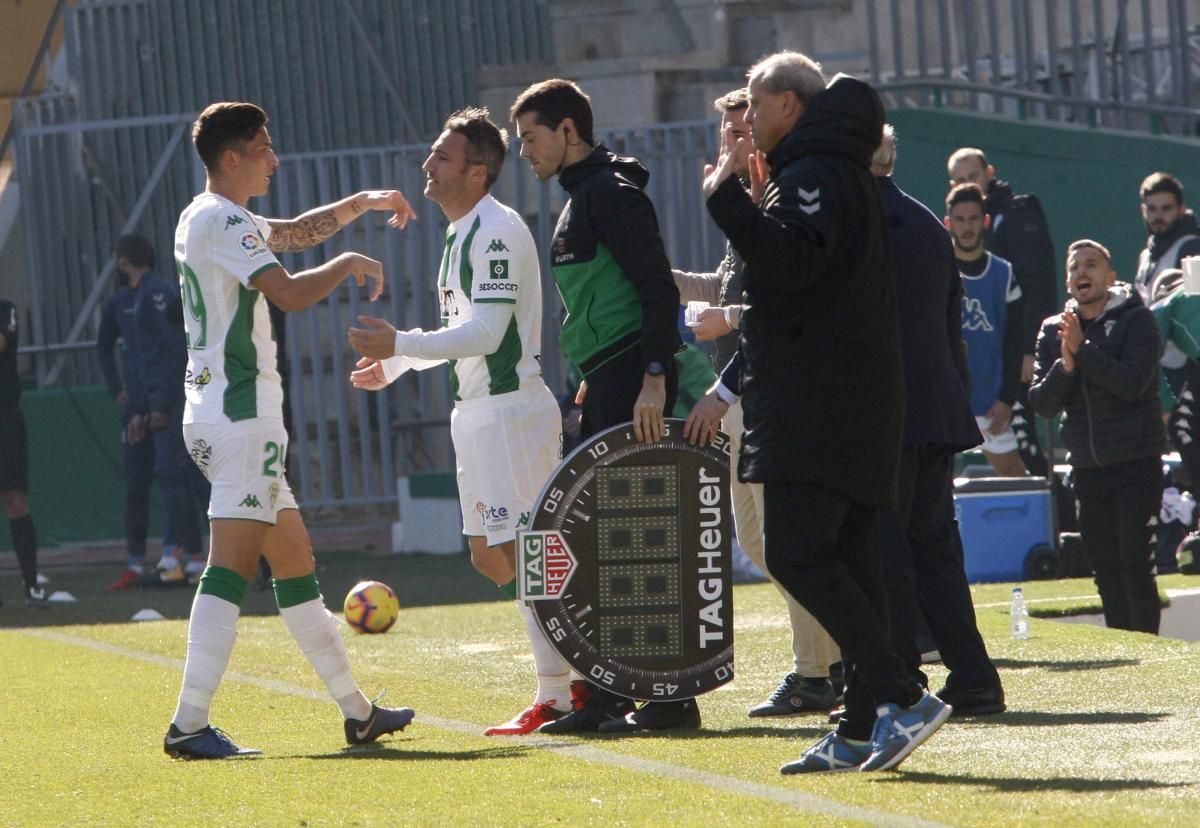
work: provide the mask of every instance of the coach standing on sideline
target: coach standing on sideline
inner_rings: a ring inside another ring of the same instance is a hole
[[[750,69],[748,121],[755,146],[766,153],[771,173],[760,205],[756,207],[733,173],[733,151],[725,154],[703,183],[710,213],[746,264],[743,279],[746,301],[739,352],[745,430],[739,465],[740,479],[764,484],[765,559],[770,572],[825,628],[841,648],[846,668],[846,714],[836,729],[781,771],[789,773],[893,768],[945,721],[950,708],[908,676],[889,639],[879,556],[879,511],[894,505],[904,404],[896,304],[883,206],[868,164],[882,137],[883,107],[872,87],[841,75],[826,87],[819,66],[801,53],[781,52],[764,59]]]
[[[923,615],[950,675],[936,695],[953,707],[955,716],[1001,713],[1006,705],[999,675],[980,636],[964,566],[962,544],[953,510],[953,454],[976,447],[983,441],[965,390],[969,380],[962,333],[962,282],[948,235],[933,212],[899,188],[891,178],[896,158],[896,137],[890,125],[886,125],[882,144],[873,158],[871,170],[877,177],[888,222],[900,323],[900,335],[904,369],[905,409],[897,507],[883,512],[881,543],[882,566],[888,599],[891,641],[913,677],[926,685],[916,640],[919,617]]]

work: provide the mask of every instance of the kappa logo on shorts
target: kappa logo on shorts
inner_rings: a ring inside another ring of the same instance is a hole
[[[251,494],[247,494],[239,506],[249,508],[261,509],[262,507],[261,503],[255,495]]]

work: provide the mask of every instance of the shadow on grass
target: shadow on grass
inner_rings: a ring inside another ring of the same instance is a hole
[[[1111,793],[1121,791],[1143,791],[1191,787],[1196,783],[1168,782],[1150,779],[1101,779],[1055,778],[1045,779],[1009,778],[916,772],[910,773],[902,771],[895,775],[877,778],[885,784],[917,782],[940,785],[952,784],[982,788],[1004,793],[1027,793],[1045,791],[1084,793]]]
[[[1171,713],[1116,711],[1063,712],[1037,711],[1022,711],[1010,709],[1005,713],[978,719],[953,719],[955,725],[976,722],[983,724],[998,724],[1006,726],[1044,726],[1057,727],[1066,725],[1151,724],[1171,717]]]
[[[138,610],[150,607],[168,619],[179,620],[188,618],[196,587],[192,586],[157,585],[106,593],[105,588],[124,572],[124,562],[109,564],[46,566],[41,569],[51,580],[48,590],[68,592],[76,598],[76,603],[54,604],[44,609],[25,609],[17,574],[0,576],[0,628],[47,627],[82,624],[127,623]],[[316,574],[328,607],[340,613],[344,596],[359,580],[370,579],[386,582],[397,592],[402,608],[507,600],[500,591],[474,570],[467,555],[375,555],[358,552],[329,552],[318,555]],[[271,616],[278,613],[272,589],[259,590],[251,586],[246,592],[241,614],[248,616]]]
[[[1137,666],[1141,664],[1141,659],[1115,659],[1076,661],[1003,659],[993,659],[994,665],[1000,669],[1020,669],[1039,668],[1055,672],[1065,672],[1089,670],[1098,670]]]
[[[268,757],[274,759],[349,760],[377,760],[390,761],[403,760],[410,761],[414,760],[469,761],[519,758],[535,750],[534,746],[509,745],[467,750],[448,750],[442,751],[425,749],[409,750],[390,744],[346,747],[338,751],[328,753],[311,755],[300,754]]]

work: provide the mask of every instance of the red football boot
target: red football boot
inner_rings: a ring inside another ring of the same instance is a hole
[[[564,714],[555,709],[552,702],[539,704],[535,704],[524,710],[507,723],[495,726],[485,730],[484,735],[493,736],[506,736],[525,735],[537,730],[544,723],[556,720]]]

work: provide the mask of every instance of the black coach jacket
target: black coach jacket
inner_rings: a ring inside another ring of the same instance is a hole
[[[745,427],[739,473],[741,480],[757,482],[798,482],[824,487],[860,504],[890,506],[894,501],[903,415],[903,384],[894,283],[890,266],[888,233],[878,186],[869,170],[869,161],[881,138],[884,111],[876,92],[864,82],[840,75],[810,101],[805,113],[768,156],[771,172],[761,205],[755,206],[734,176],[710,195],[706,207],[745,262],[740,346],[740,379]]]
[[[1102,315],[1084,325],[1084,340],[1076,356],[1076,371],[1068,376],[1061,364],[1061,344],[1058,336],[1061,314],[1046,319],[1038,337],[1035,376],[1029,390],[1029,401],[1036,414],[1049,418],[1062,411],[1061,438],[1069,453],[1068,461],[1076,468],[1101,468],[1161,455],[1166,449],[1166,437],[1160,409],[1158,361],[1162,346],[1156,321],[1135,290],[1123,285],[1110,289],[1110,298]]]

